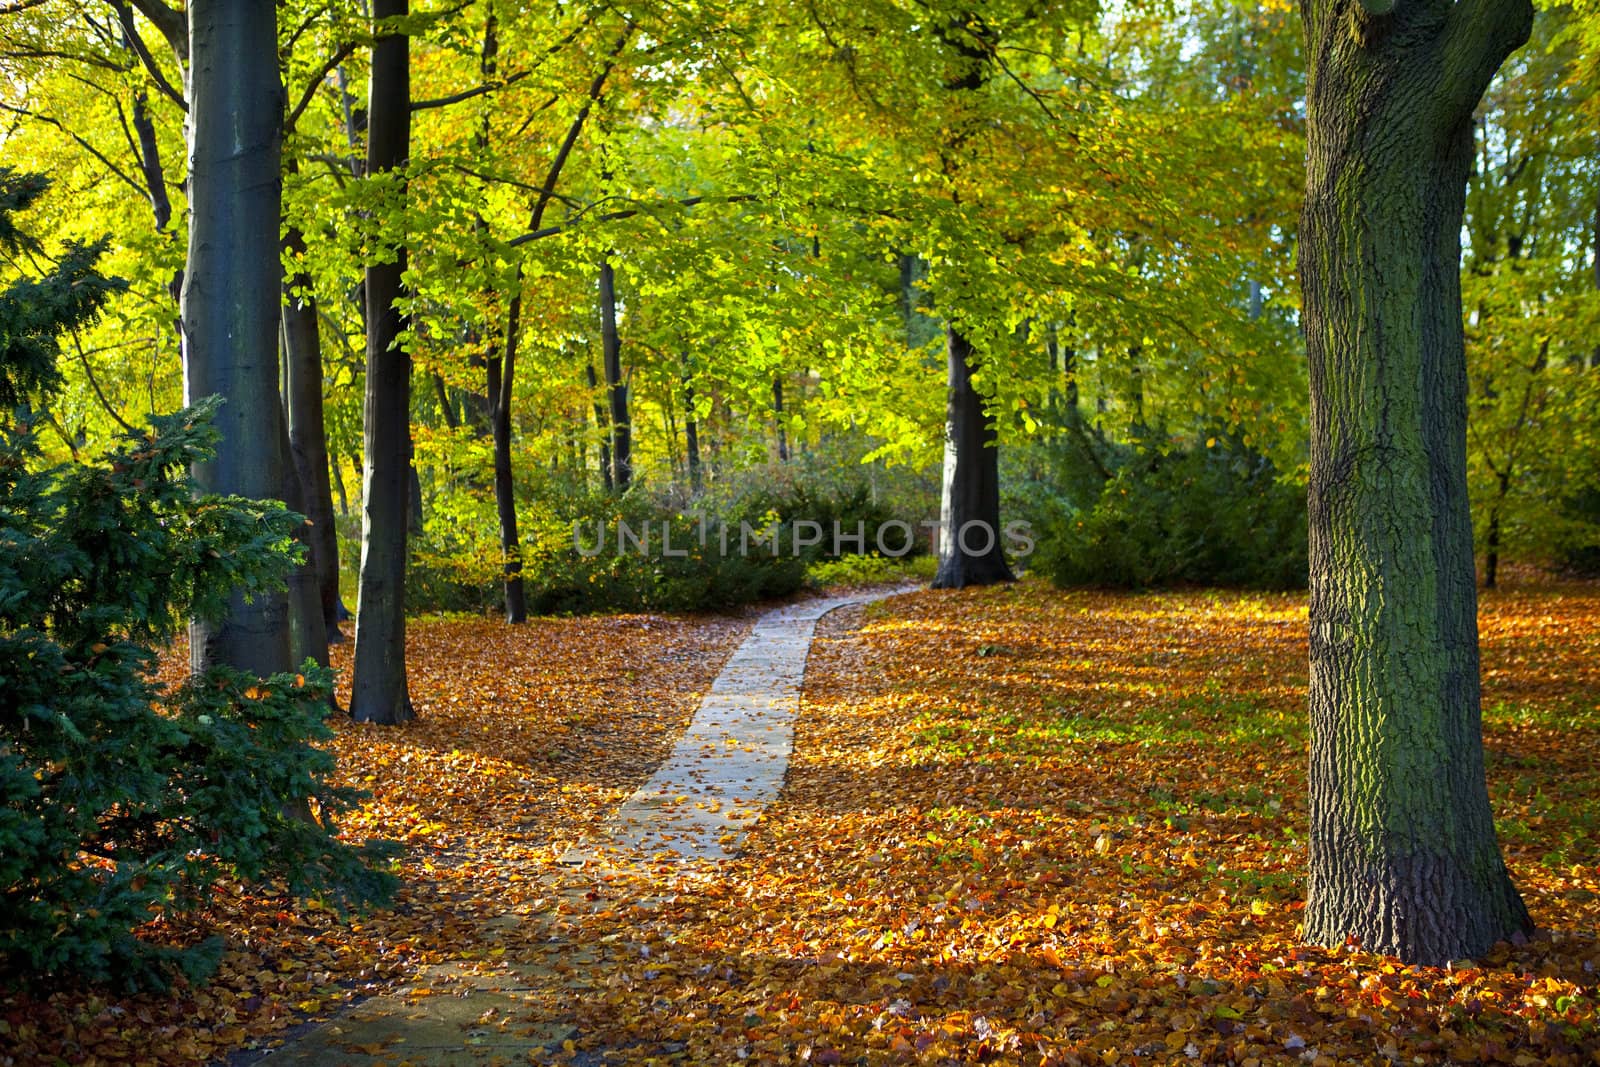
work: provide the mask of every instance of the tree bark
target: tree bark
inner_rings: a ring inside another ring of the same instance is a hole
[[[593,403],[595,420],[599,438],[599,454],[603,485],[608,494],[613,491],[613,483],[609,441],[610,434],[605,406],[599,397],[598,379],[591,360],[586,366],[586,376],[591,393],[595,398]]]
[[[487,384],[490,404],[495,496],[503,557],[505,615],[508,623],[517,624],[525,622],[527,617],[525,591],[521,571],[520,540],[515,502],[511,444],[512,422],[511,384],[514,380],[517,341],[520,333],[520,293],[511,299],[504,343],[504,358],[493,350],[487,357]]]
[[[222,436],[214,458],[195,465],[195,480],[204,492],[279,499],[285,483],[284,417],[279,397],[278,307],[281,282],[278,240],[281,199],[282,92],[276,53],[276,7],[272,0],[194,0],[188,11],[190,74],[189,248],[181,298],[186,403],[218,393],[227,399],[215,422]],[[265,675],[291,667],[287,597],[277,592],[247,603],[236,593],[222,619],[195,620],[191,628],[191,667],[197,672],[223,664]]]
[[[408,503],[411,491],[410,400],[411,356],[398,342],[405,323],[398,307],[407,257],[404,243],[392,250],[389,261],[368,265],[364,281],[367,326],[362,548],[350,714],[354,720],[396,724],[415,716],[408,692],[405,640],[405,584],[408,544]],[[409,152],[409,41],[404,35],[380,31],[372,49],[366,174],[374,176],[405,167]],[[374,20],[406,15],[409,0],[373,0]]]
[[[304,512],[311,524],[309,536],[326,645],[342,643],[345,638],[339,627],[339,563],[324,415],[320,321],[310,276],[302,271],[285,284],[282,325],[287,367],[286,388],[289,446],[304,495]],[[292,226],[285,229],[284,248],[292,256],[303,255],[305,248],[302,233]]]
[[[789,463],[790,455],[784,417],[784,397],[782,380],[780,376],[774,376],[772,383],[773,411],[776,428],[776,436],[777,456],[780,463]]]
[[[324,667],[329,666],[329,646],[318,581],[318,547],[314,540],[315,527],[307,522],[295,530],[295,539],[305,550],[305,561],[290,572],[287,583],[290,656],[292,664],[299,665],[310,659]],[[283,483],[280,497],[290,509],[304,515],[308,512],[306,489],[292,456],[293,451],[288,429],[281,429],[278,445],[282,454]]]
[[[694,412],[695,395],[692,381],[685,371],[682,381],[685,411],[684,423],[685,443],[685,460],[691,493],[697,494],[701,491],[703,483],[701,465],[698,424]]]
[[[601,263],[599,285],[604,367],[610,400],[612,465],[613,469],[612,482],[616,491],[625,492],[632,483],[631,434],[627,388],[623,380],[620,358],[620,342],[617,326],[614,271],[608,260]]]
[[[999,508],[999,478],[997,432],[971,382],[973,349],[966,337],[953,327],[947,327],[948,390],[938,570],[932,588],[958,588],[1015,580],[1003,553]]]
[[[1303,6],[1309,50],[1307,192],[1301,226],[1300,264],[1311,383],[1311,650],[1310,877],[1304,936],[1311,942],[1333,946],[1355,937],[1366,949],[1429,965],[1484,953],[1495,941],[1529,928],[1529,917],[1500,857],[1485,782],[1481,730],[1474,560],[1466,481],[1466,378],[1459,281],[1461,224],[1472,151],[1471,112],[1502,60],[1527,37],[1532,12],[1526,0],[1368,0],[1366,7],[1333,0],[1307,0]]]

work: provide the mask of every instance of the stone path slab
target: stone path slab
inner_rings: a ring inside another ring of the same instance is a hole
[[[560,861],[570,867],[599,862],[722,860],[736,855],[749,828],[780,794],[792,749],[794,721],[798,713],[806,660],[817,621],[834,610],[912,591],[915,585],[816,600],[776,609],[763,616],[726,664],[666,762],[626,801],[606,831],[590,845],[568,851]]]

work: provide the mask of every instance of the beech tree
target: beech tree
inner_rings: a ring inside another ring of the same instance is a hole
[[[356,720],[395,724],[414,717],[407,684],[405,652],[405,575],[408,547],[408,512],[410,489],[410,395],[411,357],[401,337],[406,322],[400,307],[408,251],[403,241],[378,251],[364,273],[367,322],[362,544],[350,715]],[[401,191],[410,147],[409,38],[392,23],[408,14],[408,0],[375,0],[372,11],[378,32],[372,50],[366,175],[369,179],[393,183]]]
[[[181,296],[186,403],[192,405],[214,394],[226,399],[214,422],[222,437],[214,457],[196,463],[195,482],[204,492],[263,499],[280,497],[287,482],[287,434],[279,393],[279,330],[282,91],[276,49],[276,6],[273,0],[196,0],[188,7],[190,161],[189,170],[189,249]],[[268,591],[247,601],[237,592],[222,617],[196,620],[191,630],[191,662],[196,673],[220,663],[266,675],[287,670],[291,663],[288,604],[283,594]]]
[[[1306,196],[1301,223],[1300,269],[1311,388],[1310,500],[1310,880],[1304,936],[1330,946],[1355,937],[1367,949],[1430,965],[1477,954],[1531,924],[1498,849],[1486,786],[1482,744],[1474,561],[1466,479],[1466,380],[1459,270],[1465,190],[1473,154],[1473,111],[1503,60],[1527,39],[1534,10],[1528,0],[1305,0],[1302,7],[1308,55]]]

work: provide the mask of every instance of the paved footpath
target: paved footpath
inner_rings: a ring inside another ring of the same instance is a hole
[[[569,851],[560,861],[568,866],[648,860],[718,860],[737,854],[747,830],[780,794],[790,757],[807,656],[817,621],[838,608],[868,603],[917,588],[907,587],[821,599],[777,609],[763,616],[721,671],[668,760],[624,803],[604,836],[586,847]]]
[[[666,762],[627,800],[599,839],[568,852],[560,861],[565,867],[602,869],[665,862],[713,871],[718,862],[735,855],[748,829],[780,795],[789,760],[808,652],[817,621],[834,610],[912,591],[916,585],[808,601],[767,612],[729,659]],[[456,986],[456,995],[417,999],[415,986],[361,1002],[337,1018],[315,1025],[258,1061],[269,1067],[334,1067],[341,1064],[407,1063],[417,1067],[488,1062],[523,1062],[574,1035],[571,1028],[553,1024],[511,1028],[503,1025],[521,1014],[526,995],[539,983],[535,975],[509,963],[499,975],[484,975],[472,966],[444,965],[419,976],[417,987]],[[596,962],[591,949],[562,950],[565,967],[581,969]],[[261,1055],[232,1056],[230,1063],[255,1063]],[[501,932],[485,928],[484,941],[492,946]],[[575,1062],[600,1062],[596,1054],[581,1054]]]

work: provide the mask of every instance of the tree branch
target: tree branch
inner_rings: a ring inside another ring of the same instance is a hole
[[[755,195],[745,194],[722,197],[696,196],[610,212],[593,217],[589,222],[600,223],[630,218],[645,213],[658,206],[690,207],[702,204],[724,204],[758,202],[759,198]],[[565,223],[531,231],[508,241],[507,247],[515,248],[539,239],[561,234],[575,228],[575,224],[584,219],[581,212]]]
[[[132,11],[127,2],[120,2],[114,5],[124,36],[126,46],[134,52],[160,91],[185,111],[189,109],[183,96],[166,78],[137,30]]]
[[[1451,4],[1444,29],[1440,63],[1443,102],[1458,115],[1475,107],[1496,71],[1510,54],[1528,41],[1535,12],[1531,0],[1457,0]]]
[[[631,35],[631,27],[620,34],[605,63],[590,84],[585,102],[575,117],[549,169],[531,214],[529,231],[537,231],[541,224],[544,213],[552,197],[561,173],[575,146],[584,124],[594,105],[600,98],[604,85]]]
[[[129,434],[137,433],[136,428],[126,421],[116,409],[109,402],[98,381],[88,360],[88,354],[84,349],[77,330],[73,328],[72,333],[74,345],[87,378],[103,409]]]
[[[55,126],[92,155],[116,176],[128,184],[141,198],[145,198],[148,194],[144,186],[134,180],[111,160],[82,137],[70,130],[55,118],[2,102],[0,102],[0,109]]]
[[[298,121],[313,100],[317,91],[328,76],[341,62],[355,51],[358,46],[355,42],[348,42],[341,45],[329,59],[323,63],[316,73],[308,82],[299,100],[286,117],[283,131],[285,137],[292,133]]]
[[[162,0],[128,0],[161,33],[182,65],[187,65],[189,57],[187,18],[184,13],[167,6]]]
[[[443,97],[414,101],[409,105],[412,112],[445,107],[477,97],[512,85],[526,78],[532,72],[523,71],[498,81],[486,83],[473,88]]]

